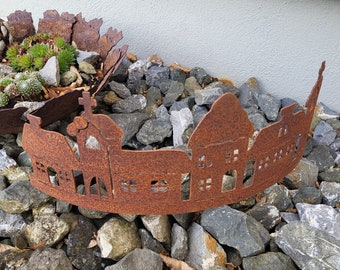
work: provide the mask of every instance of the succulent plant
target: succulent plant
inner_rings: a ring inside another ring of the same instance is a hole
[[[37,78],[32,78],[33,77],[24,80],[20,80],[17,84],[17,89],[21,96],[22,96],[25,98],[26,98],[37,95],[41,92],[42,88],[42,84],[41,83]]]
[[[9,102],[10,98],[3,92],[0,92],[0,107],[2,107],[6,106]]]
[[[12,84],[7,85],[3,91],[10,99],[14,98],[20,95],[20,94],[15,83],[10,83]]]
[[[4,87],[4,88],[10,84],[13,83],[13,79],[8,77],[2,77],[4,78],[0,78],[0,87]]]
[[[49,58],[53,56],[57,56],[59,63],[60,72],[62,73],[68,70],[75,62],[77,54],[76,48],[66,42],[62,37],[49,35],[50,34],[36,34],[36,35],[28,37],[20,44],[14,44],[7,49],[6,56],[9,61],[11,66],[18,71],[37,71],[41,69],[45,64]]]

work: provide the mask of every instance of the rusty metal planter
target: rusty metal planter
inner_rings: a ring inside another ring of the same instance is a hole
[[[250,140],[253,135],[253,126],[235,96],[229,93],[224,94],[213,105],[211,109],[203,118],[191,136],[188,145],[190,153],[177,149],[154,150],[144,151],[122,150],[120,142],[124,133],[112,119],[105,115],[92,113],[92,108],[96,102],[86,91],[78,101],[84,108],[84,113],[74,118],[67,128],[69,135],[76,137],[79,148],[79,156],[76,155],[69,145],[65,136],[59,133],[41,129],[42,118],[32,115],[28,116],[30,123],[25,124],[23,135],[23,147],[31,156],[33,171],[30,177],[32,183],[35,187],[52,196],[79,206],[107,212],[141,214],[163,214],[193,212],[239,201],[256,194],[280,180],[294,168],[302,157],[307,140],[309,130],[322,82],[322,74],[325,67],[324,62],[320,69],[317,81],[310,94],[303,110],[294,113],[296,104],[281,108],[279,121],[260,130],[254,140]],[[87,144],[88,138],[95,139],[98,143],[96,148]],[[245,171],[250,168],[251,174],[247,177]],[[234,179],[227,186],[228,179]]]

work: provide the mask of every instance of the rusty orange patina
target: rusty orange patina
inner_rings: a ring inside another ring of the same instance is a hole
[[[280,180],[294,168],[302,157],[307,141],[308,133],[322,82],[322,74],[326,64],[322,63],[317,81],[310,94],[303,110],[295,112],[295,104],[282,108],[279,121],[264,128],[253,138],[253,126],[235,96],[227,92],[218,99],[193,132],[188,143],[188,151],[172,149],[141,151],[125,150],[120,147],[123,132],[113,120],[105,115],[92,113],[92,107],[97,104],[88,92],[84,92],[79,101],[85,112],[68,125],[69,135],[76,137],[79,148],[79,156],[75,154],[64,135],[41,128],[41,118],[33,115],[28,116],[30,123],[25,124],[23,135],[23,147],[30,155],[33,167],[33,172],[30,177],[32,183],[35,187],[56,198],[84,207],[107,212],[142,214],[163,214],[193,212],[239,201],[256,194]],[[96,143],[89,144],[90,139]]]

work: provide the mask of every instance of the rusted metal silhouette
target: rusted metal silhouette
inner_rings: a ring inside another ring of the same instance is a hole
[[[76,137],[79,147],[79,156],[71,148],[65,136],[56,132],[41,129],[41,118],[33,115],[28,116],[30,123],[24,125],[23,147],[30,155],[33,167],[33,172],[30,177],[32,183],[35,187],[56,198],[84,207],[107,212],[143,214],[163,214],[193,212],[239,201],[254,195],[280,180],[294,168],[302,157],[307,140],[308,133],[322,82],[322,74],[325,66],[322,62],[317,81],[311,92],[303,110],[294,113],[295,104],[282,108],[280,114],[280,120],[262,129],[252,141],[253,126],[235,96],[227,92],[218,99],[196,128],[188,143],[188,152],[176,149],[142,151],[124,150],[120,147],[123,132],[113,120],[105,115],[91,113],[96,103],[89,93],[84,92],[79,102],[84,108],[84,113],[74,118],[67,128],[69,135]]]
[[[44,12],[44,17],[40,19],[37,32],[59,35],[63,37],[66,41],[75,43],[78,49],[88,51],[95,51],[99,53],[103,64],[103,79],[97,82],[98,85],[93,85],[91,91],[99,91],[124,58],[127,50],[126,44],[120,48],[114,48],[122,38],[122,32],[110,27],[105,34],[100,35],[100,28],[103,22],[102,19],[93,19],[87,23],[80,13],[76,15],[65,12],[60,15],[56,10],[48,10]],[[71,90],[63,95],[55,98],[49,99],[42,108],[31,113],[42,118],[42,127],[59,120],[65,118],[78,108],[78,98],[82,96],[82,91],[75,90]],[[16,11],[8,16],[8,23],[10,31],[14,41],[20,42],[29,36],[36,33],[30,11]],[[22,108],[12,108],[0,109],[0,134],[15,133],[22,132],[25,121],[21,116],[28,109]]]

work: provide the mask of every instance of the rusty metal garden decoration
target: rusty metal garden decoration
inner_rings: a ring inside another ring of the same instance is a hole
[[[33,185],[37,188],[52,196],[79,206],[107,212],[143,214],[163,214],[193,212],[239,201],[257,193],[279,181],[293,169],[302,157],[307,140],[309,130],[322,82],[322,74],[325,66],[322,62],[317,81],[310,94],[303,110],[295,111],[295,104],[282,108],[280,114],[280,120],[260,130],[253,141],[253,126],[235,96],[227,92],[218,99],[196,128],[188,143],[188,151],[172,149],[141,151],[127,150],[121,149],[122,130],[106,115],[92,113],[92,107],[97,104],[88,92],[84,92],[79,102],[84,108],[84,113],[74,118],[67,128],[69,135],[76,137],[79,148],[79,157],[70,147],[65,136],[59,133],[42,129],[40,116],[28,115],[30,123],[24,124],[23,147],[31,156],[33,171],[30,178]],[[95,141],[95,144],[88,144],[89,140]]]
[[[93,82],[93,85],[81,85],[75,89],[65,87],[62,92],[58,93],[54,92],[49,92],[50,99],[47,100],[43,107],[31,113],[42,118],[42,127],[68,116],[79,107],[78,100],[85,88],[90,88],[89,92],[99,91],[124,58],[127,49],[126,45],[119,48],[114,48],[122,38],[122,33],[110,27],[104,35],[100,35],[100,28],[103,22],[102,19],[94,19],[88,22],[82,17],[81,13],[75,15],[65,12],[60,15],[56,10],[47,10],[39,21],[37,33],[43,33],[60,36],[67,42],[75,44],[78,50],[97,52],[100,56],[102,66],[101,73],[97,80]],[[8,20],[6,23],[10,32],[12,41],[20,43],[26,38],[36,33],[31,15],[31,13],[26,11],[16,11],[8,16]],[[15,133],[22,132],[23,126],[25,122],[21,116],[28,109],[23,107],[7,108],[0,109],[0,134]],[[2,55],[0,56],[1,61]]]

